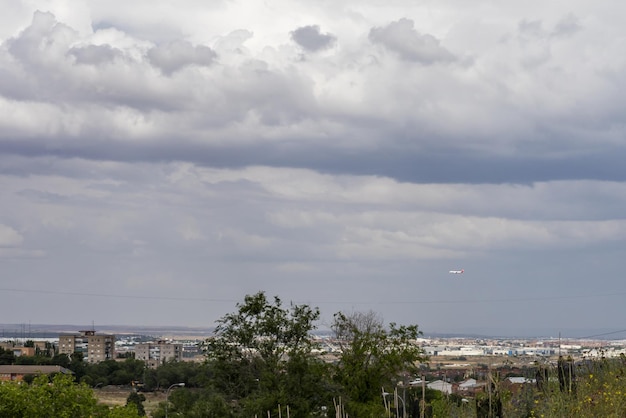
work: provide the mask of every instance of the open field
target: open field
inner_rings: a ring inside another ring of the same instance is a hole
[[[116,406],[124,406],[129,395],[133,390],[132,388],[124,387],[120,388],[111,386],[111,387],[99,388],[94,390],[95,395],[99,402],[111,407]],[[147,416],[150,417],[153,411],[155,411],[160,403],[165,401],[165,393],[158,391],[153,392],[147,392],[143,393],[146,399],[143,403]]]

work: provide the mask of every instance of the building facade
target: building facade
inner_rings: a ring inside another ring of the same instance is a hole
[[[61,334],[59,337],[59,354],[65,354],[69,356],[77,352],[82,353],[84,361],[91,363],[97,363],[106,360],[110,360],[115,358],[115,335],[109,334],[98,334],[92,329],[87,331],[82,331],[78,334]]]
[[[168,361],[182,361],[183,355],[183,345],[176,343],[169,343],[165,341],[158,341],[153,343],[146,343],[138,344],[135,348],[135,359],[144,361],[148,367],[155,368]]]

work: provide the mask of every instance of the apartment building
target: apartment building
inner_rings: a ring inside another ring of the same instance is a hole
[[[135,359],[144,361],[148,367],[155,368],[168,361],[182,361],[183,355],[183,345],[178,343],[171,343],[162,340],[152,343],[147,343],[137,344],[135,348]]]
[[[82,353],[84,361],[91,363],[97,363],[106,360],[115,359],[115,335],[109,334],[96,334],[96,330],[88,330],[86,331],[80,331],[79,334],[60,334],[59,339],[59,354],[66,354],[70,356],[77,352]]]

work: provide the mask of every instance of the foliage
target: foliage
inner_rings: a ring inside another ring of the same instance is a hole
[[[11,350],[6,350],[2,347],[0,347],[0,365],[9,365],[14,364],[15,360],[15,356]]]
[[[552,379],[545,391],[539,393],[536,397],[530,416],[538,417],[544,416],[609,417],[626,417],[626,359],[622,358],[612,360],[604,359],[578,364],[576,372],[576,391],[562,390],[560,381]]]
[[[211,390],[207,389],[201,391],[187,390],[178,389],[180,390],[172,390],[169,394],[167,401],[161,402],[158,409],[152,412],[152,418],[161,418],[165,417],[166,402],[167,402],[168,416],[173,417],[177,416],[189,418],[225,418],[234,417],[233,411],[224,398]]]
[[[137,391],[132,391],[129,395],[127,399],[126,404],[128,406],[133,404],[136,408],[139,416],[146,416],[145,409],[143,403],[146,400],[145,395],[135,392]]]
[[[72,376],[57,373],[51,380],[45,375],[37,376],[30,385],[13,382],[7,382],[0,385],[0,417],[11,417],[36,418],[43,417],[76,418],[94,416],[101,417],[132,418],[139,417],[136,408],[117,408],[110,410],[105,406],[98,404],[93,392],[89,387],[83,384],[75,384]]]
[[[70,361],[67,367],[69,369],[73,372],[75,377],[78,381],[82,381],[84,375],[85,377],[86,371],[89,366],[84,360],[83,354],[79,352],[75,352],[69,357]]]
[[[166,388],[173,384],[180,383],[184,383],[187,388],[201,388],[210,385],[212,374],[206,364],[199,364],[188,362],[167,361],[155,369],[145,369],[143,379],[137,379],[144,382],[144,389],[149,391]]]
[[[626,416],[626,356],[618,359],[602,359],[575,364],[571,385],[562,385],[559,379],[559,366],[541,368],[542,374],[545,370],[545,379],[539,384],[526,384],[519,391],[511,392],[502,388],[500,382],[496,382],[491,400],[492,416],[496,416],[499,406],[498,399],[502,400],[501,415],[508,418],[565,417],[593,418],[597,417],[620,418]],[[487,393],[479,393],[470,405],[454,402],[451,396],[429,401],[433,409],[433,417],[457,417],[462,418],[489,417],[489,402]],[[567,389],[575,387],[576,391]]]
[[[132,381],[143,380],[145,366],[145,362],[132,358],[128,358],[123,361],[107,360],[93,364],[88,363],[80,365],[82,372],[81,381],[93,386],[99,385],[103,386],[110,385],[130,385]],[[70,369],[77,365],[72,363]]]
[[[283,308],[281,300],[276,296],[271,303],[262,291],[254,295],[247,295],[243,303],[237,305],[238,311],[225,316],[218,321],[214,337],[207,340],[205,346],[208,363],[213,371],[216,388],[228,398],[236,401],[239,408],[249,416],[263,415],[268,411],[275,411],[279,405],[289,405],[291,417],[309,416],[310,412],[320,407],[328,391],[324,379],[324,364],[311,353],[314,346],[310,333],[315,328],[314,323],[319,317],[319,310],[305,305],[291,305],[289,309]]]
[[[420,334],[417,325],[401,326],[391,323],[386,330],[381,321],[372,311],[365,313],[356,312],[348,316],[340,312],[335,314],[332,328],[341,344],[341,355],[336,370],[335,379],[343,389],[349,414],[355,416],[366,416],[380,414],[382,390],[383,387],[393,388],[402,378],[403,373],[417,373],[417,363],[425,360],[424,351],[414,343]]]

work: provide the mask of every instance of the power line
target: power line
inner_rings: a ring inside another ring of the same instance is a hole
[[[603,336],[617,334],[626,332],[626,329],[622,329],[624,330],[621,330],[609,332],[598,334],[587,336],[582,337],[578,337],[578,339],[588,339]]]

